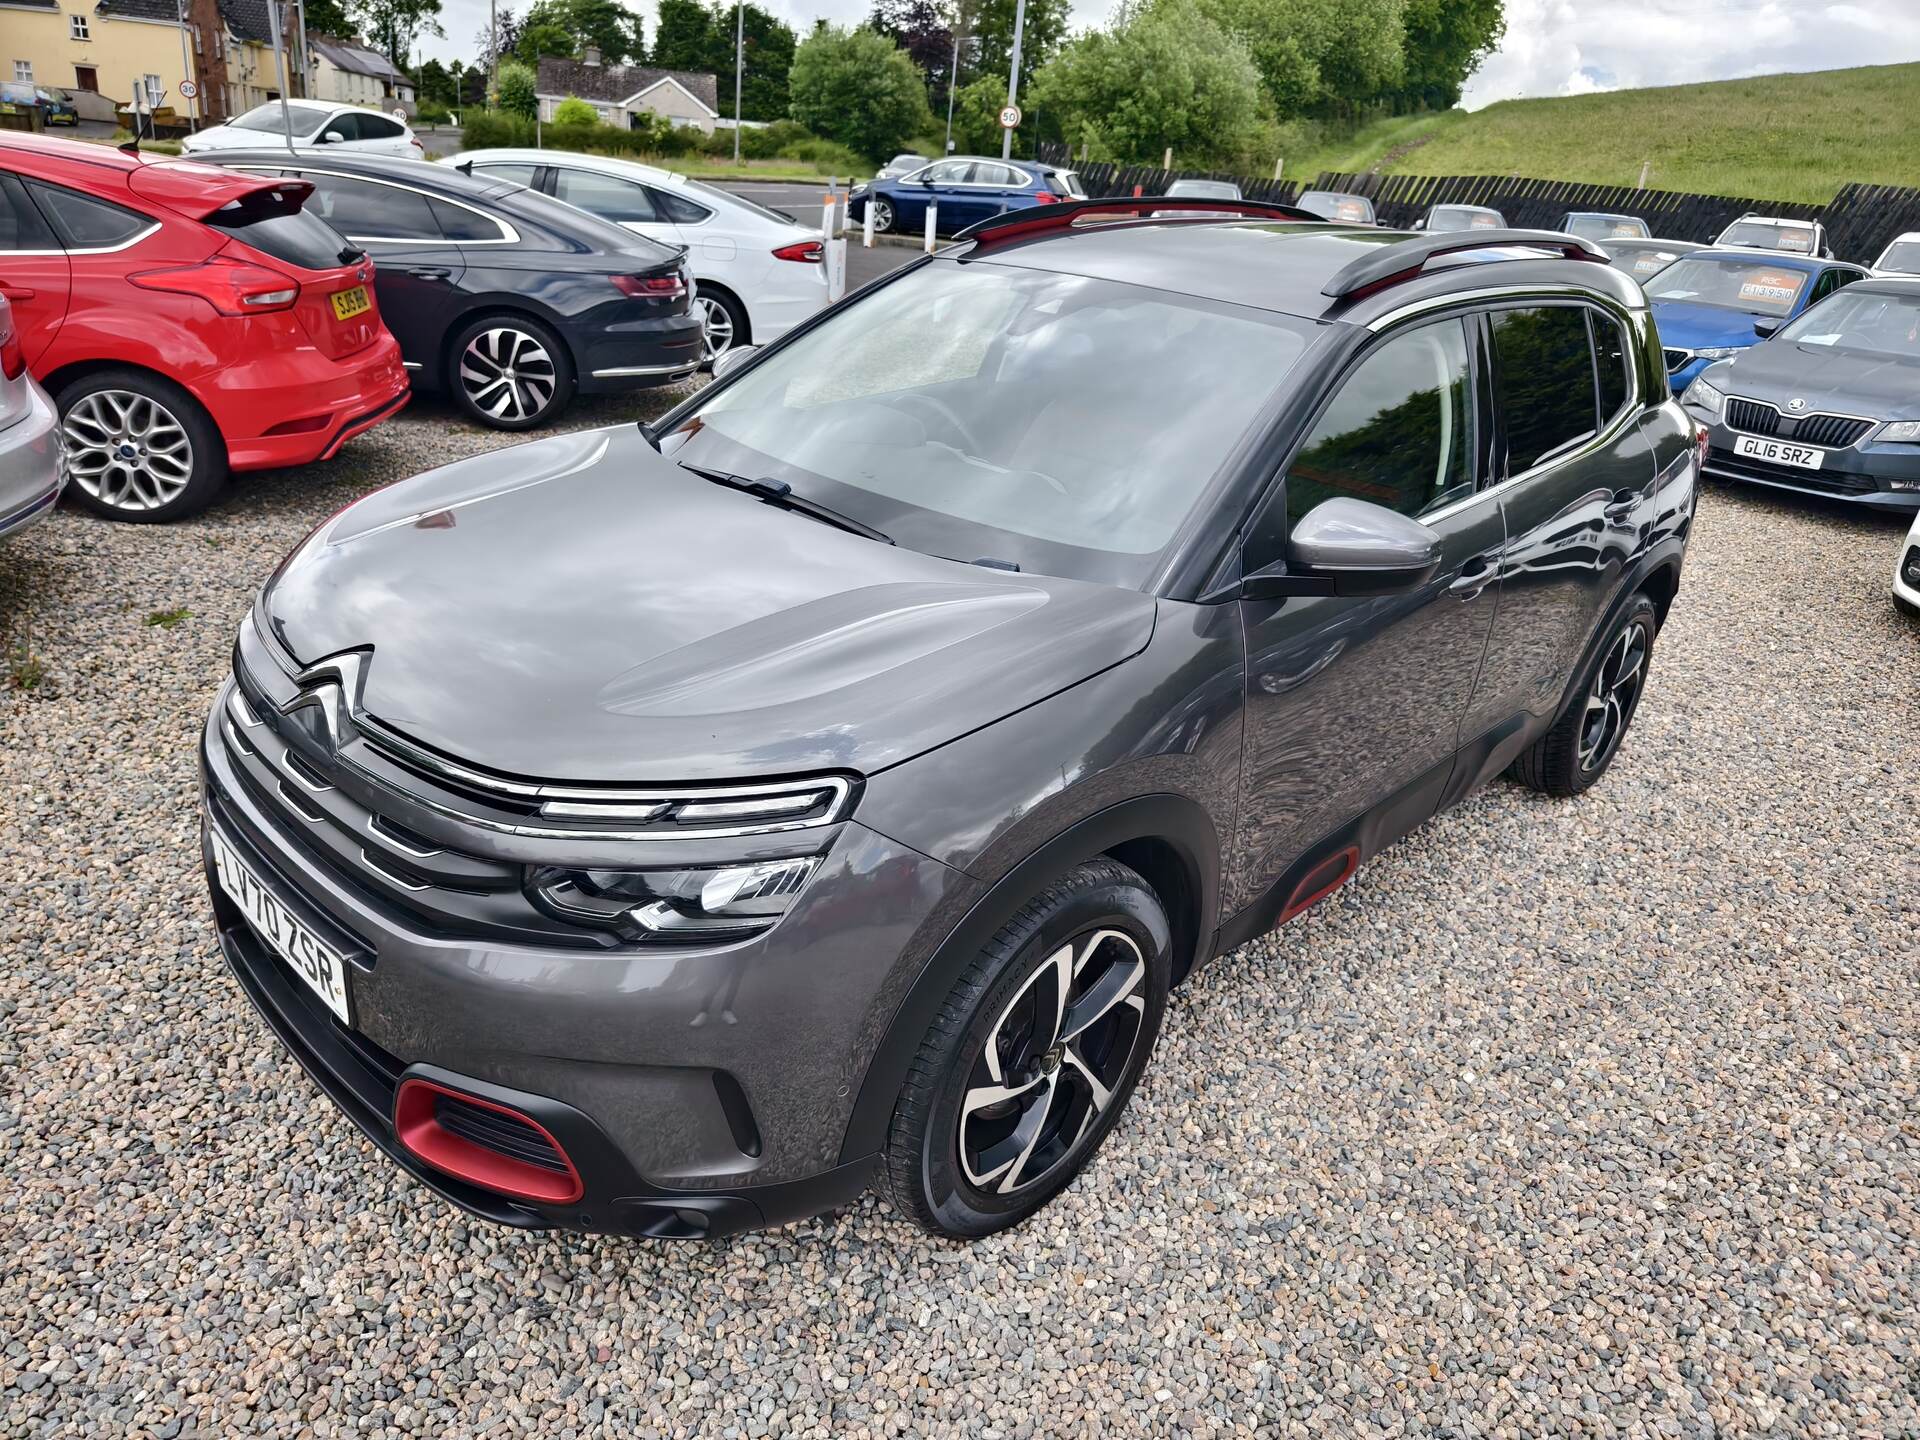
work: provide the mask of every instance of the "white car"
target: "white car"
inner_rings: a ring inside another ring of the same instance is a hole
[[[1901,233],[1891,241],[1870,267],[1875,278],[1891,277],[1900,278],[1920,276],[1920,231]]]
[[[1920,620],[1920,514],[1916,514],[1914,521],[1896,556],[1893,579],[1893,594],[1897,604],[1915,618]]]
[[[822,232],[783,214],[665,169],[617,158],[554,150],[493,149],[460,153],[444,161],[472,174],[517,181],[649,238],[683,246],[695,281],[695,300],[706,326],[708,364],[736,346],[769,344],[826,306],[829,296]]]
[[[350,151],[424,159],[424,147],[404,122],[366,107],[288,99],[284,115],[281,101],[276,100],[259,106],[229,122],[207,128],[182,138],[182,151],[187,155],[222,149],[260,149],[284,144],[290,120],[296,148],[338,147]]]
[[[1819,222],[1747,213],[1725,228],[1712,244],[1717,247],[1753,248],[1824,258],[1832,258],[1825,227]]]

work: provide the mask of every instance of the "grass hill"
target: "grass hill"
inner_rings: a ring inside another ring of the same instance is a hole
[[[1920,63],[1792,74],[1557,98],[1506,101],[1472,113],[1457,111],[1380,120],[1341,140],[1327,140],[1287,160],[1287,175],[1303,179],[1326,170],[1419,174],[1503,174],[1608,184],[1635,184],[1645,161],[1651,188],[1813,203],[1825,202],[1845,181],[1920,186]]]

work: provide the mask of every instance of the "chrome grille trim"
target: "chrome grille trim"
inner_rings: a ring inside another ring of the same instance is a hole
[[[1724,413],[1728,429],[1762,438],[1772,438],[1828,450],[1854,448],[1882,422],[1874,418],[1837,412],[1818,411],[1801,414],[1789,414],[1772,402],[1729,393]],[[1837,443],[1809,437],[1805,432],[1816,422],[1841,422],[1861,427],[1852,439]],[[1760,415],[1742,414],[1741,419],[1750,423],[1737,423],[1734,418],[1735,405],[1753,407],[1756,411],[1771,412],[1772,419],[1769,423]],[[1794,434],[1782,434],[1783,422],[1792,422]],[[1761,425],[1770,423],[1771,428],[1761,429]]]

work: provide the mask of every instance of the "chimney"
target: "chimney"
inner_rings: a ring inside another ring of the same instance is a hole
[[[582,62],[587,67],[599,67],[601,63],[601,52],[598,46],[588,45],[583,49]]]

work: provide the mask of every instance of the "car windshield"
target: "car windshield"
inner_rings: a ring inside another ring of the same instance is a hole
[[[1504,228],[1504,219],[1497,212],[1463,207],[1440,206],[1431,210],[1426,229],[1433,231],[1447,231],[1473,229],[1493,229]]]
[[[1611,265],[1642,281],[1659,272],[1676,260],[1679,252],[1662,248],[1655,244],[1621,244],[1614,242],[1607,246]]]
[[[1763,315],[1784,315],[1790,313],[1811,276],[1797,268],[1726,257],[1685,257],[1662,269],[1644,288],[1650,300],[1692,303]]]
[[[1569,215],[1565,226],[1566,232],[1587,240],[1602,242],[1612,239],[1633,238],[1647,238],[1650,233],[1648,226],[1642,221],[1633,217],[1601,214]]]
[[[1898,295],[1847,289],[1818,304],[1780,330],[1776,338],[1801,344],[1920,360],[1920,294]]]
[[[324,108],[291,103],[287,106],[285,115],[278,101],[259,106],[230,122],[233,128],[278,135],[288,135],[288,117],[291,117],[291,134],[296,138],[313,134],[332,112]]]
[[[1920,241],[1902,241],[1891,244],[1878,261],[1875,268],[1907,274],[1920,274]]]
[[[1229,182],[1200,179],[1184,179],[1173,182],[1165,193],[1171,197],[1186,197],[1234,200],[1242,198],[1239,186]]]
[[[661,439],[662,450],[689,467],[773,480],[927,553],[965,560],[988,558],[1045,573],[1138,587],[1313,336],[1309,321],[1139,286],[989,263],[941,260],[906,273],[765,356]]]
[[[1811,254],[1813,250],[1813,230],[1809,227],[1790,227],[1767,223],[1742,221],[1730,226],[1717,243],[1723,245],[1770,249],[1799,254]]]

